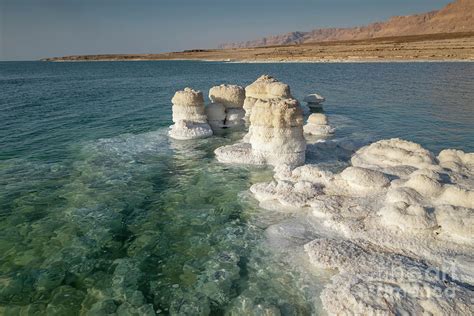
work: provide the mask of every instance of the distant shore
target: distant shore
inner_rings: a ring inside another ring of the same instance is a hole
[[[200,49],[158,54],[117,54],[81,55],[47,58],[42,61],[61,62],[114,61],[142,61],[165,60],[191,60],[216,62],[255,63],[298,62],[303,63],[372,62],[474,62],[474,32],[467,33],[453,33],[420,35],[396,37],[376,38],[363,40],[328,42],[310,43],[294,45],[261,47],[253,48],[221,49]]]

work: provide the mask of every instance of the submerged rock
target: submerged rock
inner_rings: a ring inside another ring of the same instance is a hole
[[[312,113],[308,118],[307,124],[303,128],[305,133],[307,134],[319,136],[326,136],[333,133],[335,129],[330,126],[328,122],[327,116],[321,113]]]
[[[190,88],[186,88],[181,91],[177,91],[172,99],[173,106],[172,108],[174,125],[170,126],[169,136],[175,139],[182,140],[201,138],[212,136],[212,130],[207,121],[207,117],[204,106],[204,101],[202,92],[194,90]]]

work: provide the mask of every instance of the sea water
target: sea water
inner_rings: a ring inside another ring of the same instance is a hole
[[[243,137],[244,131],[227,130],[212,138],[194,141],[177,141],[167,138],[167,128],[171,123],[171,99],[175,91],[187,86],[207,92],[210,87],[223,83],[247,85],[266,72],[291,85],[293,95],[301,100],[305,94],[318,93],[326,97],[323,109],[337,133],[328,140],[349,140],[364,143],[384,138],[398,137],[419,143],[436,154],[445,147],[474,152],[474,63],[243,64],[177,61],[159,62],[104,62],[84,63],[0,62],[0,313],[13,315],[33,313],[57,315],[94,314],[147,314],[214,315],[231,314],[306,315],[323,313],[318,297],[333,272],[312,269],[300,246],[318,235],[317,229],[306,226],[302,212],[294,211],[282,212],[262,210],[247,191],[251,184],[271,180],[271,168],[223,165],[215,161],[213,149],[232,143]],[[320,155],[314,153],[307,158],[313,163],[323,163],[331,169],[346,163],[349,157],[332,154]]]

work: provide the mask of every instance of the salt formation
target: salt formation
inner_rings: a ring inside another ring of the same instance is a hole
[[[385,251],[368,243],[361,241],[352,242],[347,240],[338,240],[326,238],[320,238],[305,245],[305,249],[310,257],[310,261],[319,266],[327,268],[337,268],[340,272],[332,279],[333,283],[326,287],[321,294],[321,299],[329,314],[344,315],[348,314],[365,315],[397,315],[401,314],[420,315],[471,315],[473,311],[472,302],[472,291],[448,279],[439,278],[439,271],[421,262],[405,256]]]
[[[303,128],[305,133],[307,134],[319,136],[326,136],[330,134],[334,133],[334,128],[331,127],[328,123],[328,121],[327,116],[321,113],[313,113],[308,117],[308,121],[307,123]]]
[[[359,149],[352,158],[352,165],[337,174],[323,170],[314,165],[305,165],[292,169],[284,166],[276,168],[275,181],[255,184],[250,189],[262,206],[268,208],[303,208],[313,215],[313,220],[324,224],[328,232],[321,232],[322,236],[306,245],[305,249],[314,265],[325,268],[338,269],[338,273],[324,290],[321,296],[324,307],[330,314],[402,314],[473,315],[474,253],[474,176],[473,170],[474,154],[453,150],[444,150],[436,157],[418,144],[398,139],[391,139],[377,142]]]
[[[174,124],[170,127],[169,136],[175,139],[182,140],[201,138],[212,136],[212,130],[207,122],[207,118],[204,106],[204,101],[202,92],[194,90],[190,88],[186,88],[181,91],[177,91],[172,99],[173,106],[172,109],[173,113],[172,117]]]
[[[302,100],[308,104],[308,107],[313,108],[320,108],[322,103],[325,101],[325,98],[318,94],[312,94],[308,95]]]
[[[245,88],[245,99],[243,107],[245,111],[245,116],[247,119],[251,116],[252,109],[258,100],[267,100],[277,98],[282,98],[284,99],[293,98],[291,94],[289,86],[268,75],[263,75],[254,82]]]
[[[265,164],[276,165],[284,164],[294,166],[303,164],[305,160],[305,154],[306,144],[303,134],[303,117],[298,101],[294,99],[283,99],[276,98],[265,100],[257,99],[251,110],[249,132],[244,138],[245,142],[217,148],[215,152],[217,159],[222,162],[231,163]]]
[[[243,108],[245,97],[245,91],[242,87],[235,85],[221,85],[210,88],[209,97],[212,103],[206,108],[208,115],[209,123],[213,128],[224,127],[240,126],[244,124],[245,112]]]

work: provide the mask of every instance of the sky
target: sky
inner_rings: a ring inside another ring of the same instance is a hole
[[[356,26],[386,19],[394,15],[405,15],[429,11],[441,8],[451,0],[191,0],[0,0],[0,60],[36,60],[41,58],[68,55],[115,53],[157,53],[199,48],[212,48],[221,43],[256,39],[265,36],[295,31],[308,31],[315,28]]]

